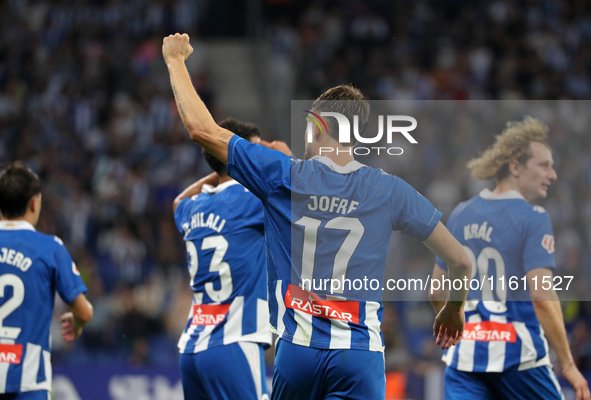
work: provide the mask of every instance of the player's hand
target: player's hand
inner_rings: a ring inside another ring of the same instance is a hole
[[[174,60],[180,60],[184,62],[193,51],[193,49],[189,42],[189,35],[176,33],[175,35],[170,35],[164,38],[163,42],[162,51],[164,59],[167,64]]]
[[[82,332],[82,326],[76,326],[72,312],[65,312],[60,318],[63,339],[67,342],[71,342],[78,338]]]
[[[587,380],[583,376],[574,363],[574,362],[562,368],[563,375],[566,379],[572,386],[576,393],[576,400],[590,400],[591,396]]]
[[[269,142],[262,140],[260,140],[259,144],[260,144],[271,149],[279,151],[289,156],[293,155],[289,147],[285,142],[281,141],[277,141]]]
[[[445,350],[459,343],[463,336],[465,321],[463,306],[459,308],[447,302],[435,318],[435,322],[433,327],[434,335],[436,338],[436,345],[441,345],[441,348]]]

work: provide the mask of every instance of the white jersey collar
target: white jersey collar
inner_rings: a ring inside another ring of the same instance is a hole
[[[495,194],[487,188],[482,190],[479,194],[480,197],[487,200],[496,200],[517,199],[521,199],[525,201],[525,199],[519,192],[515,190],[511,190],[504,192],[500,194]]]
[[[0,230],[28,230],[35,231],[35,228],[29,222],[22,220],[15,220],[13,221],[4,220],[0,221]]]
[[[354,160],[343,166],[338,165],[334,161],[327,157],[323,156],[316,155],[312,159],[320,162],[328,166],[331,170],[340,174],[347,174],[358,170],[363,167],[366,167],[366,165]]]
[[[225,182],[221,184],[214,187],[214,186],[207,184],[203,185],[202,190],[203,193],[214,194],[216,194],[224,190],[229,187],[240,183],[233,179],[230,180]]]

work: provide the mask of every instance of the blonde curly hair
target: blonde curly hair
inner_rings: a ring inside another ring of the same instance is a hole
[[[501,134],[496,136],[495,143],[483,152],[480,157],[474,158],[467,163],[467,167],[470,171],[472,176],[478,179],[485,180],[493,178],[496,182],[500,182],[509,175],[509,161],[516,160],[521,164],[525,164],[532,155],[530,149],[530,143],[534,142],[538,142],[543,144],[550,149],[547,142],[548,138],[548,126],[539,120],[530,116],[526,116],[522,121],[509,121]]]

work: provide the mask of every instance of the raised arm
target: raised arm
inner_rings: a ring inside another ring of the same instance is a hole
[[[218,185],[219,179],[219,175],[215,172],[213,172],[208,175],[200,179],[189,186],[182,192],[176,197],[173,203],[173,213],[175,212],[179,204],[183,199],[188,198],[201,193],[203,185],[208,184],[214,186]]]
[[[218,126],[196,92],[185,64],[186,60],[193,50],[190,44],[188,35],[177,33],[164,38],[162,49],[164,59],[168,68],[172,88],[180,115],[191,139],[203,147],[222,162],[227,163],[227,152],[228,144],[233,133]]]
[[[455,239],[440,221],[432,233],[424,242],[424,243],[434,254],[438,256],[447,264],[449,272],[449,279],[462,281],[462,287],[458,290],[453,287],[445,304],[440,310],[435,320],[434,327],[434,333],[437,337],[436,344],[441,344],[442,349],[448,348],[452,345],[458,344],[463,335],[465,318],[463,309],[464,303],[468,293],[468,288],[465,283],[470,277],[471,268],[472,268],[469,258],[461,244]]]

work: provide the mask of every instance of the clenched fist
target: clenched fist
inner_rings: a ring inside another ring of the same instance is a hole
[[[164,38],[163,43],[162,50],[164,59],[167,65],[172,61],[176,60],[180,60],[184,62],[193,51],[193,49],[189,42],[189,35],[176,33],[175,35],[170,35]]]

